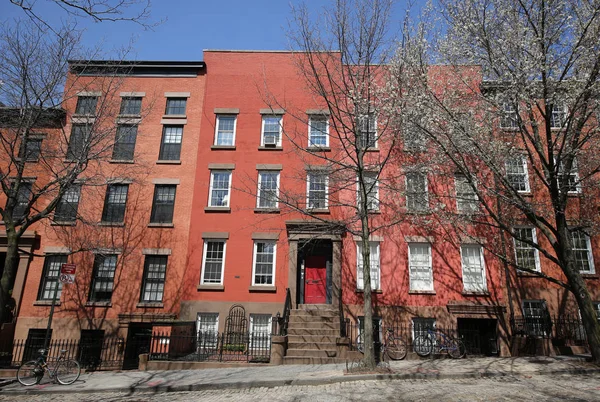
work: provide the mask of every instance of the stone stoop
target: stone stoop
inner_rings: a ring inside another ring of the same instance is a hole
[[[283,359],[283,364],[325,364],[342,363],[349,359],[356,359],[362,357],[361,353],[349,351],[348,341],[340,337],[340,322],[338,310],[330,305],[306,305],[300,305],[298,309],[291,310],[288,325],[288,341],[286,354]]]

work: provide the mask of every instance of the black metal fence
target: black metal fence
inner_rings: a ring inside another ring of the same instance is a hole
[[[587,346],[587,340],[585,330],[581,319],[577,316],[569,316],[565,315],[552,318],[548,317],[519,317],[511,320],[512,331],[513,335],[551,339],[553,339],[562,344],[569,346]]]
[[[191,336],[179,335],[174,335],[167,333],[153,334],[151,341],[149,360],[189,361],[208,362],[253,362],[266,363],[270,361],[271,345],[271,334],[266,332],[247,333],[231,334],[223,334],[215,332],[203,331]]]
[[[121,369],[123,362],[123,354],[125,343],[123,338],[112,337],[104,339],[102,342],[88,342],[79,340],[65,339],[64,340],[56,339],[51,339],[48,349],[48,360],[58,359],[61,350],[66,350],[66,356],[70,359],[75,359],[79,361],[82,368],[89,370],[108,370]],[[0,368],[16,368],[26,361],[34,359],[39,356],[38,350],[43,346],[43,342],[41,343],[31,339],[25,340],[15,340],[0,346]]]

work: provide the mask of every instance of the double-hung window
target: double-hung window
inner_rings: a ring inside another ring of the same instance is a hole
[[[16,195],[16,204],[13,209],[12,214],[13,221],[18,221],[24,218],[27,214],[28,206],[32,196],[32,191],[33,183],[21,181],[18,191]]]
[[[62,284],[59,280],[61,265],[67,263],[67,255],[57,254],[48,254],[45,258],[42,276],[38,296],[38,300],[52,300],[56,291],[56,300],[60,300],[62,289]]]
[[[165,115],[177,115],[182,116],[186,114],[186,110],[187,98],[167,98],[166,104]]]
[[[407,210],[413,212],[427,211],[429,209],[428,190],[427,178],[426,173],[414,172],[406,174],[406,196]]]
[[[311,115],[309,121],[309,147],[329,147],[329,121],[327,116],[323,116]]]
[[[518,268],[526,268],[535,271],[540,271],[539,251],[532,244],[537,244],[537,241],[535,228],[529,227],[518,227],[513,229],[514,236],[513,240],[514,240],[515,253],[516,261]]]
[[[275,146],[280,147],[282,143],[281,144],[282,120],[282,116],[262,116],[262,125],[261,146]]]
[[[197,313],[197,328],[198,344],[199,350],[201,353],[203,348],[214,348],[217,344],[218,337],[219,317],[219,313]]]
[[[41,150],[42,140],[41,138],[34,138],[28,137],[24,145],[23,153],[23,157],[26,162],[37,162],[41,154]]]
[[[478,197],[472,183],[469,182],[466,176],[462,175],[455,175],[455,182],[457,205],[457,211],[464,213],[475,213],[478,209]]]
[[[55,222],[73,222],[77,219],[77,214],[80,197],[81,186],[78,184],[73,184],[67,188],[60,199],[56,207],[54,217]]]
[[[221,146],[231,146],[235,145],[236,118],[236,115],[217,115],[217,120],[215,138],[214,145]]]
[[[250,347],[255,350],[258,349],[268,349],[271,341],[270,337],[272,329],[272,316],[268,314],[250,314]]]
[[[524,300],[523,303],[524,328],[527,335],[536,336],[550,336],[552,324],[545,300]]]
[[[168,257],[167,255],[146,255],[144,265],[144,274],[142,287],[142,291],[140,299],[141,302],[162,302],[163,298],[164,288],[166,276],[166,272]]]
[[[357,127],[357,148],[362,149],[377,148],[377,121],[376,117],[374,113],[369,113],[362,115],[358,116]]]
[[[120,115],[132,115],[136,116],[140,115],[141,111],[142,97],[122,97],[120,109]]]
[[[592,253],[590,239],[588,235],[582,231],[571,231],[571,237],[573,248],[573,255],[575,262],[575,266],[579,271],[580,273],[587,274],[594,274],[595,270]]]
[[[87,159],[87,157],[90,145],[90,139],[92,127],[88,124],[73,124],[72,127],[67,152],[67,160],[76,160],[83,161]]]
[[[179,160],[181,151],[183,131],[183,126],[178,126],[166,125],[163,129],[163,133],[160,150],[159,157],[160,160]]]
[[[215,240],[211,239],[209,240],[205,240],[204,245],[204,249],[202,269],[201,280],[201,284],[223,284],[223,275],[225,263],[226,244],[226,240]]]
[[[92,282],[90,288],[89,300],[95,302],[110,302],[112,297],[114,280],[118,257],[116,254],[108,254],[104,255],[100,254],[96,254],[94,264]]]
[[[426,134],[421,127],[417,124],[408,124],[403,130],[404,151],[413,152],[421,152],[427,150],[427,139]]]
[[[482,292],[487,291],[486,274],[482,247],[478,245],[461,245],[461,252],[463,279],[464,291],[469,292]]]
[[[561,160],[558,167],[558,184],[560,188],[563,183],[566,187],[568,193],[581,193],[581,184],[579,180],[578,167],[577,159],[573,158],[570,171],[567,172],[564,166],[564,162]]]
[[[524,156],[520,155],[521,156],[512,157],[506,160],[505,164],[506,174],[507,180],[513,189],[518,192],[529,192],[530,190],[527,161]]]
[[[258,171],[258,187],[257,208],[262,208],[273,209],[278,208],[278,198],[279,178],[280,176],[278,171]]]
[[[367,196],[366,195],[367,203],[367,211],[379,211],[379,183],[377,178],[378,174],[377,172],[363,172],[363,183]],[[360,190],[360,186],[358,183],[358,199],[360,203],[362,199],[362,193]]]
[[[96,109],[97,105],[98,97],[94,96],[79,96],[77,102],[75,113],[77,115],[92,116],[96,114]]]
[[[551,108],[550,125],[552,129],[558,129],[562,128],[565,123],[566,119],[567,112],[566,105],[560,102],[557,102],[553,104],[552,103]]]
[[[129,184],[108,184],[102,216],[102,221],[112,223],[120,223],[124,221]]]
[[[211,174],[209,196],[209,207],[230,207],[231,176],[231,171],[212,170]]]
[[[119,125],[117,129],[115,141],[113,149],[112,160],[119,160],[128,161],[133,160],[136,141],[138,128],[138,125]]]
[[[410,243],[408,248],[409,254],[409,264],[410,286],[410,291],[434,291],[432,266],[431,247],[429,243]]]
[[[150,222],[153,223],[173,223],[174,208],[176,191],[176,185],[156,185],[154,193]]]
[[[328,174],[324,172],[308,172],[307,177],[307,205],[308,209],[328,209]]]
[[[502,111],[502,115],[500,121],[500,127],[504,129],[518,129],[518,111],[514,104],[509,102],[505,102],[502,106],[503,110]]]
[[[276,241],[270,241],[258,240],[254,242],[253,281],[253,285],[274,285],[276,248]]]
[[[369,242],[370,259],[369,257],[370,267],[371,287],[373,290],[377,290],[381,289],[380,276],[380,242]],[[359,241],[357,244],[357,289],[364,289],[364,282],[362,245]]]
[[[419,337],[426,337],[428,334],[428,329],[433,331],[436,327],[436,320],[433,318],[426,318],[416,317],[412,319],[412,339],[413,341]]]

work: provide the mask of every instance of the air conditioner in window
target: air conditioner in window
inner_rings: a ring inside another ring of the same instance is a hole
[[[264,145],[267,146],[276,146],[277,144],[277,136],[275,135],[265,135],[264,138]]]

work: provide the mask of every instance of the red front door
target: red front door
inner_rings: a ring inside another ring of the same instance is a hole
[[[322,304],[326,303],[326,257],[322,256],[307,256],[305,259],[305,286],[304,303],[309,304]]]

